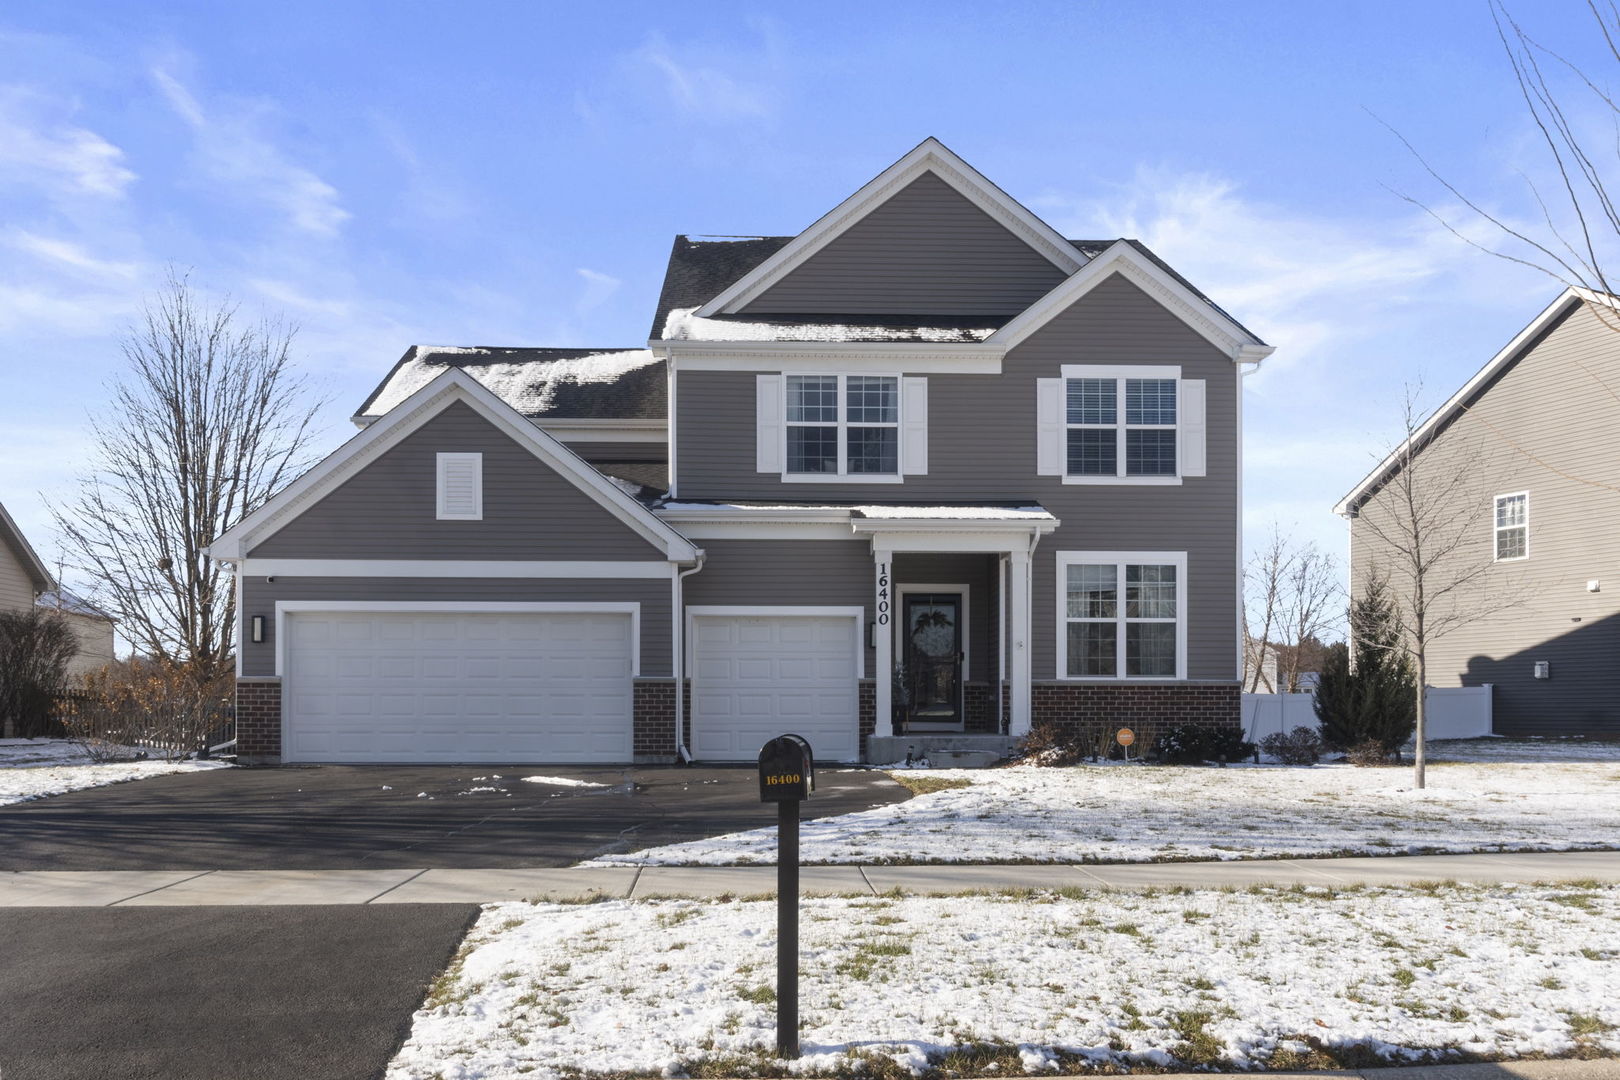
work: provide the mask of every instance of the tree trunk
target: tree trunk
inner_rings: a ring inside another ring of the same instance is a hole
[[[1417,652],[1417,691],[1414,757],[1414,786],[1418,789],[1425,788],[1426,760],[1426,650],[1420,648]]]

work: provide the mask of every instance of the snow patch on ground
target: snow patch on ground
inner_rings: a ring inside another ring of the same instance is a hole
[[[860,1054],[888,1058],[917,1073],[965,1044],[999,1043],[1009,1072],[1077,1072],[1088,1066],[1212,1066],[1229,1069],[1321,1067],[1357,1049],[1390,1063],[1620,1051],[1620,889],[1506,885],[1350,890],[1257,889],[1246,892],[1102,893],[1085,896],[807,899],[801,916],[803,1059],[791,1066],[773,1061],[775,906],[771,901],[618,901],[582,906],[512,903],[487,906],[447,976],[435,986],[387,1073],[389,1080],[561,1077],[584,1071],[680,1076],[702,1059],[726,1059],[727,1075],[757,1075],[763,1070],[862,1072]]]
[[[1409,769],[1346,766],[1208,768],[1116,765],[1055,768],[1024,766],[985,770],[924,770],[919,775],[966,780],[971,786],[921,795],[902,803],[802,823],[801,854],[807,863],[955,862],[1138,862],[1316,856],[1338,853],[1387,854],[1608,848],[1620,845],[1620,769],[1613,764],[1535,762],[1522,764],[1441,764],[1429,769],[1429,790],[1411,790]],[[776,831],[768,828],[598,858],[585,865],[689,864],[774,864]]]
[[[609,786],[601,783],[563,777],[541,775],[524,777],[523,781],[527,782],[554,786],[588,788],[600,788]]]
[[[69,741],[60,739],[0,739],[0,805],[8,805],[83,789],[183,772],[229,767],[227,763],[216,761],[190,761],[132,760],[94,764],[81,748]]]

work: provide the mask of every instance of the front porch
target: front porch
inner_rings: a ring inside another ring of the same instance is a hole
[[[1059,526],[1056,518],[1039,506],[907,507],[867,506],[852,510],[854,533],[869,538],[874,562],[874,616],[870,631],[873,654],[873,726],[865,748],[865,760],[884,762],[939,755],[966,765],[976,757],[1001,758],[1031,727],[1030,619],[1030,560],[1039,538]]]

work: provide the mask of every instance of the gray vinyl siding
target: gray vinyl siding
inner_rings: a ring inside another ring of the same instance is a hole
[[[307,558],[551,560],[639,560],[664,558],[663,553],[629,529],[623,522],[465,404],[456,401],[249,552],[251,557]],[[436,454],[442,452],[482,453],[483,519],[478,521],[436,520]]]
[[[1064,523],[1043,539],[1034,556],[1032,663],[1036,680],[1056,678],[1055,551],[1186,551],[1188,556],[1188,677],[1201,680],[1237,680],[1238,483],[1237,374],[1230,358],[1131,282],[1115,275],[1102,283],[1008,354],[1001,375],[929,375],[929,473],[897,484],[783,484],[777,475],[755,472],[755,374],[746,372],[680,372],[677,464],[680,498],[895,503],[1026,501],[1043,505]],[[1036,476],[1036,379],[1060,376],[1063,364],[1178,365],[1183,378],[1206,381],[1207,475],[1172,486],[1065,485],[1060,478]]]
[[[1510,610],[1471,622],[1434,642],[1428,650],[1428,680],[1435,687],[1492,684],[1495,731],[1509,735],[1620,735],[1620,496],[1620,460],[1616,454],[1620,409],[1611,388],[1620,385],[1620,337],[1583,305],[1552,326],[1478,395],[1466,412],[1421,452],[1418,468],[1444,477],[1462,461],[1469,470],[1466,513],[1478,515],[1476,540],[1434,571],[1440,581],[1456,573],[1456,566],[1489,564],[1488,572],[1457,595],[1457,611],[1475,611],[1501,597],[1518,601]],[[1493,564],[1493,497],[1518,492],[1529,494],[1529,559]],[[1391,490],[1377,492],[1351,525],[1352,585],[1358,592],[1374,568],[1388,574],[1397,564],[1369,531],[1368,519],[1386,512]],[[1539,659],[1551,662],[1552,678],[1535,681],[1532,667]],[[1600,581],[1600,592],[1587,591],[1589,580]]]
[[[35,596],[35,584],[23,564],[4,540],[0,538],[0,611],[22,611],[33,607]]]
[[[242,675],[257,676],[275,675],[275,604],[279,601],[309,600],[380,601],[631,602],[640,603],[641,677],[668,677],[672,675],[670,610],[671,588],[668,579],[479,579],[457,578],[293,578],[277,576],[273,582],[257,576],[243,579],[241,623],[247,625],[254,614],[266,617],[265,642],[254,644],[241,634]]]
[[[667,444],[663,442],[625,442],[564,441],[564,445],[576,455],[588,462],[665,462],[667,458]]]
[[[1064,279],[1061,269],[934,174],[926,172],[825,246],[742,309],[747,314],[775,313],[889,314],[962,316],[983,315],[1010,317],[1027,307]]]
[[[968,587],[968,603],[966,635],[969,668],[964,677],[972,681],[993,681],[997,673],[994,636],[996,617],[996,572],[998,564],[996,556],[977,553],[896,553],[892,566],[892,576],[897,589],[896,612],[904,612],[897,590],[912,584],[964,585]],[[897,626],[904,622],[897,618]]]

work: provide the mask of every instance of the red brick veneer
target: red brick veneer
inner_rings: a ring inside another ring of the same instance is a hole
[[[673,679],[636,679],[633,684],[633,753],[637,761],[650,758],[665,762],[673,760],[675,756],[675,683]]]
[[[1166,726],[1187,723],[1238,728],[1241,724],[1241,695],[1239,683],[1118,684],[1080,683],[1035,683],[1032,688],[1032,725],[1053,724],[1060,728],[1071,727],[1078,733],[1083,725],[1105,724]]]
[[[281,680],[276,677],[240,677],[236,684],[236,731],[238,760],[247,763],[279,763],[281,752]]]

